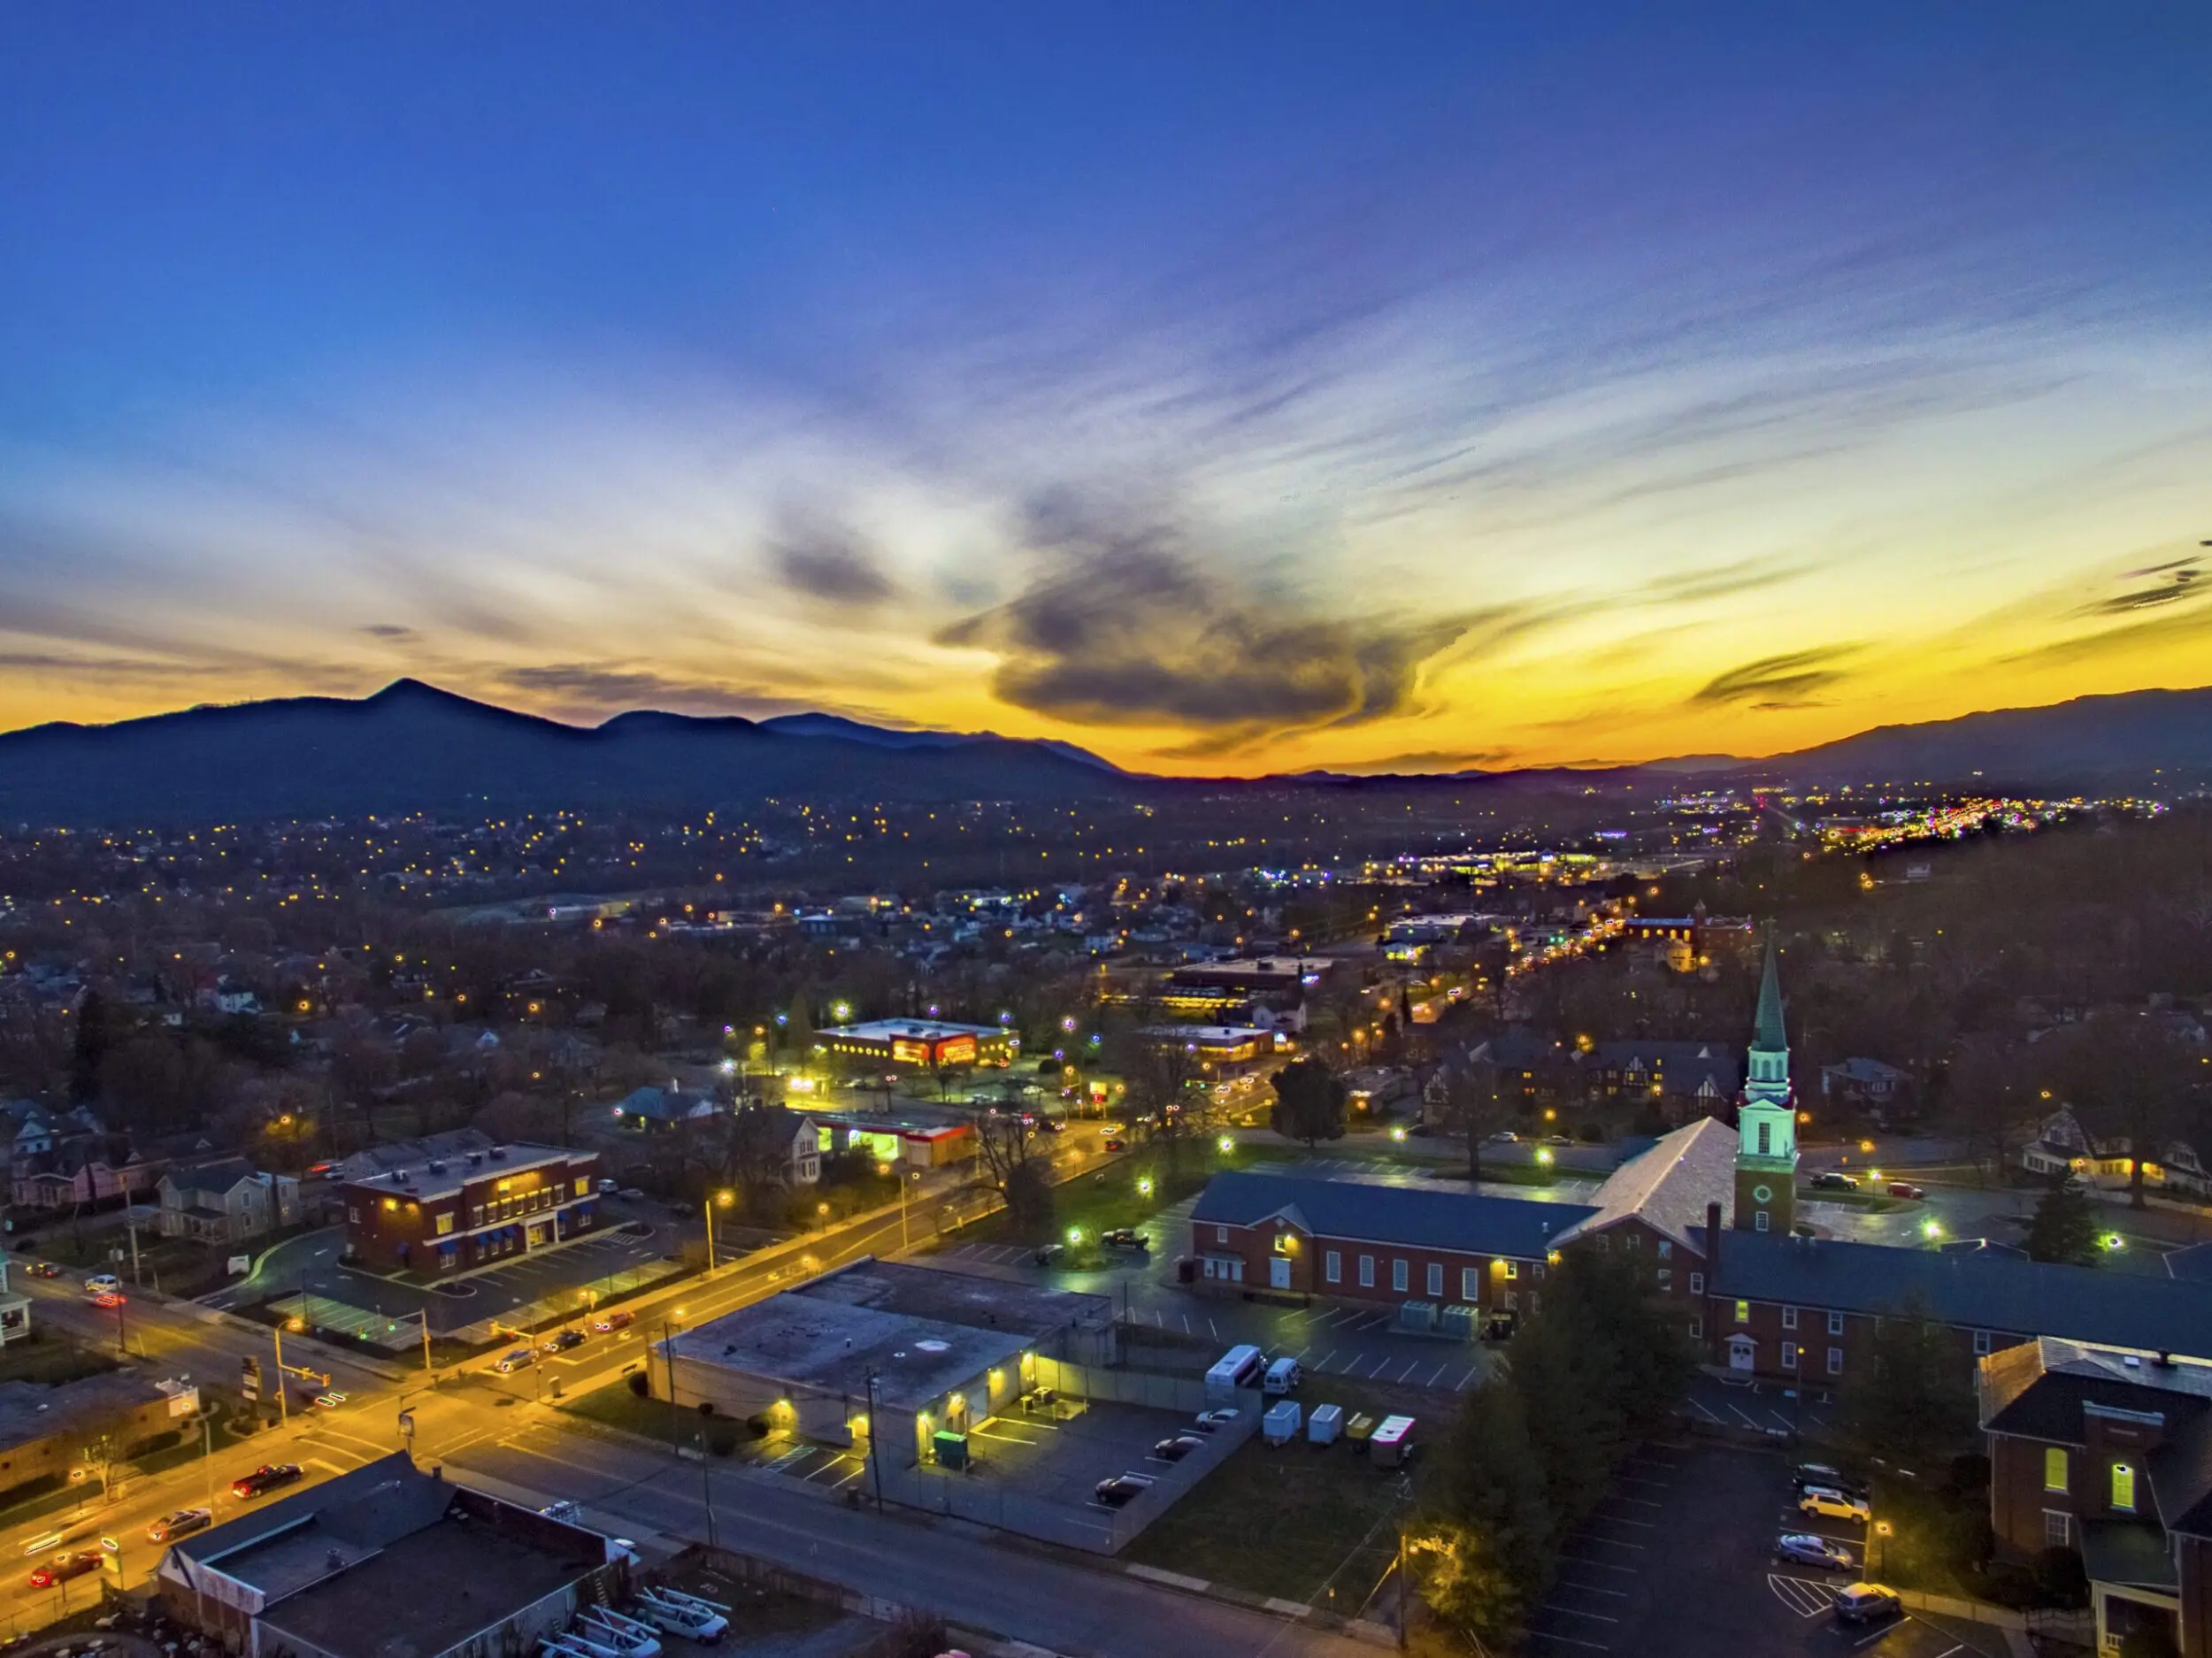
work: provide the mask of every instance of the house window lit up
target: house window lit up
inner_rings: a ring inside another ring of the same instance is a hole
[[[2045,1450],[2043,1482],[2045,1491],[2066,1492],[2070,1485],[2069,1455],[2063,1447],[2051,1447]]]
[[[1738,1300],[1734,1306],[1735,1322],[1740,1324],[1748,1323],[1750,1319],[1750,1305],[1747,1300]]]
[[[2116,1511],[2131,1512],[2135,1509],[2135,1485],[2136,1471],[2131,1465],[2116,1462],[2111,1469],[2111,1493],[2110,1507]]]

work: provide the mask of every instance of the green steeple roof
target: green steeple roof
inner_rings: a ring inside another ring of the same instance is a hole
[[[1770,930],[1756,1014],[1753,1048],[1770,1052],[1786,1052],[1787,1042],[1783,1013],[1783,1001],[1779,988],[1775,937]]]

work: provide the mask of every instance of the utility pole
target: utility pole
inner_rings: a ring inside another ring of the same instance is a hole
[[[287,1374],[281,1350],[281,1339],[282,1328],[280,1324],[273,1329],[276,1369],[276,1382],[280,1410],[280,1421],[288,1425],[288,1389],[286,1379]]]
[[[884,1508],[881,1474],[881,1455],[878,1440],[876,1419],[876,1402],[879,1371],[872,1367],[867,1372],[869,1456],[873,1470],[873,1481],[879,1513]]]
[[[434,1385],[435,1378],[432,1357],[431,1341],[427,1314],[427,1304],[418,1312],[421,1324],[424,1367],[426,1375]]]
[[[141,1260],[135,1228],[134,1206],[127,1202],[126,1212],[127,1231],[130,1243],[134,1287],[143,1288],[143,1280],[141,1267]]]

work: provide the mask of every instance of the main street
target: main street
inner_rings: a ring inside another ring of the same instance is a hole
[[[751,1303],[793,1282],[869,1255],[893,1256],[935,1232],[923,1204],[874,1214],[629,1302],[634,1323],[507,1376],[491,1370],[495,1355],[426,1377],[417,1362],[346,1354],[300,1338],[286,1343],[285,1361],[326,1373],[348,1400],[335,1409],[306,1409],[221,1456],[130,1478],[112,1502],[88,1494],[76,1508],[17,1525],[4,1539],[21,1570],[0,1589],[0,1608],[14,1630],[36,1627],[93,1594],[90,1577],[56,1590],[29,1590],[27,1575],[38,1558],[111,1537],[122,1544],[126,1578],[141,1582],[159,1561],[146,1526],[178,1507],[210,1505],[219,1524],[257,1505],[231,1497],[228,1481],[264,1462],[299,1462],[307,1486],[411,1445],[415,1455],[534,1502],[573,1498],[602,1528],[635,1539],[705,1539],[710,1501],[717,1541],[875,1596],[935,1608],[956,1621],[1085,1658],[1354,1658],[1358,1642],[1268,1616],[1180,1594],[1110,1570],[1005,1547],[978,1529],[857,1509],[732,1465],[696,1461],[568,1416],[552,1403],[614,1381],[647,1362],[648,1341]],[[208,1309],[138,1295],[119,1310],[94,1308],[72,1279],[27,1280],[36,1317],[89,1342],[115,1344],[119,1334],[153,1373],[233,1383],[249,1354],[273,1366],[273,1334]],[[1064,1176],[1087,1171],[1106,1160],[1102,1149],[1077,1144],[1056,1159]]]

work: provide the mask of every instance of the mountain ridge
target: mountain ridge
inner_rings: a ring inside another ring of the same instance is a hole
[[[1628,765],[1473,770],[1447,774],[1353,774],[1323,770],[1251,779],[1174,779],[1121,770],[1084,748],[1053,740],[878,727],[830,713],[780,716],[764,720],[635,709],[587,727],[480,702],[411,678],[360,698],[312,695],[187,708],[102,725],[56,720],[0,735],[0,819],[77,823],[360,815],[450,807],[712,807],[785,795],[915,800],[1138,798],[1195,789],[1285,787],[1351,790],[1451,784],[1535,788],[1614,778],[1671,786],[1687,778],[1803,783],[1922,780],[2030,791],[2108,782],[2212,779],[2212,687],[2109,694],[2035,707],[1983,710],[1943,721],[1884,725],[1809,748],[1755,758],[1697,755]]]

